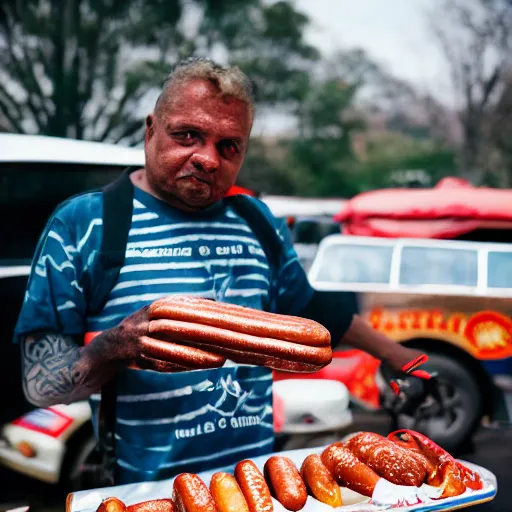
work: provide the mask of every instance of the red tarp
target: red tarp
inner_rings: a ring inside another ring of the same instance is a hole
[[[482,227],[495,228],[512,228],[512,189],[496,189],[472,186],[469,182],[458,178],[444,178],[432,189],[384,189],[361,194],[346,202],[341,212],[333,218],[342,223],[342,233],[363,236],[434,238],[452,238]]]
[[[233,185],[228,191],[225,197],[241,194],[249,195],[250,196],[256,197],[258,195],[253,191],[251,190],[237,185]]]

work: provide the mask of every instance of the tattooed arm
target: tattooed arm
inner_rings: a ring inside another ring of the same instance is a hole
[[[39,407],[46,407],[60,403],[69,403],[85,399],[99,390],[122,367],[137,359],[139,352],[139,338],[147,333],[147,309],[143,308],[124,320],[119,326],[103,332],[85,347],[80,347],[78,338],[55,333],[31,333],[22,340],[23,386],[27,401]]]
[[[23,387],[27,400],[38,407],[46,407],[60,403],[70,403],[88,398],[92,393],[98,391],[112,373],[107,370],[113,363],[90,355],[91,351],[80,347],[74,337],[51,333],[37,333],[26,336],[22,343]]]

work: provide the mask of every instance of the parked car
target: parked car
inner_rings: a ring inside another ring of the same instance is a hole
[[[398,416],[399,427],[420,430],[448,449],[455,449],[470,438],[484,417],[492,421],[511,422],[512,404],[509,395],[512,371],[512,244],[443,240],[386,238],[330,235],[321,242],[309,274],[312,285],[319,290],[353,292],[357,294],[359,310],[373,327],[399,342],[426,352],[429,356],[428,369],[438,373],[446,409],[440,408],[437,403],[424,403],[414,417]],[[360,392],[352,387],[345,374],[338,377],[346,384],[353,395],[373,406],[378,406],[377,365],[367,367],[368,374],[359,377]],[[331,379],[334,368],[330,365],[313,377]],[[358,351],[353,351],[352,356],[357,357]]]
[[[4,390],[9,389],[9,393],[4,393],[0,413],[0,425],[3,425],[0,443],[0,463],[46,482],[60,482],[68,488],[79,485],[82,464],[92,455],[95,446],[90,419],[90,409],[87,402],[38,410],[25,400],[21,385],[20,347],[12,342],[14,326],[21,306],[32,259],[38,239],[53,210],[62,201],[85,190],[101,187],[114,179],[127,167],[139,167],[145,164],[142,150],[105,144],[40,136],[0,134],[0,241],[0,307],[2,311],[0,357],[5,363],[0,374],[0,387]]]
[[[62,485],[67,491],[88,488],[88,476],[98,462],[88,402],[80,402],[69,405],[59,405],[45,409],[35,408],[25,400],[21,385],[20,347],[12,343],[13,332],[18,314],[21,307],[31,263],[38,239],[52,212],[59,203],[73,195],[105,185],[117,177],[126,168],[143,167],[145,154],[141,148],[128,148],[107,144],[39,136],[0,134],[0,241],[0,307],[2,311],[0,357],[5,363],[0,376],[0,389],[10,391],[4,394],[0,414],[0,464],[47,483]],[[348,391],[342,383],[319,381],[312,386],[304,381],[294,382],[291,390],[288,383],[278,384],[274,390],[277,406],[277,433],[284,439],[283,446],[288,446],[298,434],[312,439],[350,424],[352,420],[348,406]],[[255,194],[246,188],[234,187],[229,193]],[[294,398],[297,389],[301,397],[311,396],[298,404]],[[316,399],[320,395],[325,397],[324,401]]]

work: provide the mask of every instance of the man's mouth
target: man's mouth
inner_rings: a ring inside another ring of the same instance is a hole
[[[198,182],[203,184],[210,185],[212,184],[211,181],[206,178],[202,176],[194,175],[186,175],[178,179],[186,179]]]

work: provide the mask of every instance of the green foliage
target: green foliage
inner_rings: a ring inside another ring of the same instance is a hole
[[[359,183],[361,191],[394,186],[392,178],[394,172],[408,170],[419,170],[429,177],[432,184],[436,183],[444,176],[458,174],[455,150],[442,147],[432,140],[418,140],[412,137],[394,133],[389,133],[374,140],[368,141],[366,158],[358,166]]]
[[[302,33],[309,19],[294,9],[291,2],[281,1],[269,6],[260,0],[155,0],[148,2],[141,0],[30,0],[26,2],[3,3],[0,9],[0,49],[0,66],[5,72],[0,78],[0,111],[12,131],[117,142],[136,143],[142,139],[143,118],[148,112],[147,102],[151,101],[174,63],[181,58],[193,54],[210,56],[221,49],[230,61],[253,73],[258,87],[258,101],[271,104],[299,101],[307,87],[308,76],[305,70],[309,61],[318,57],[316,50],[303,42]],[[187,28],[184,19],[191,11],[199,21],[197,31]]]

